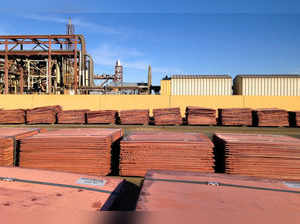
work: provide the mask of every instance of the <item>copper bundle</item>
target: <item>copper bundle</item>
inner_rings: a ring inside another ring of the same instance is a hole
[[[123,134],[121,129],[62,129],[60,130],[51,131],[28,138],[22,140],[20,144],[20,166],[27,168],[35,168],[59,171],[71,172],[84,174],[97,175],[108,175],[111,171],[111,147],[114,142],[121,138]]]
[[[148,170],[155,169],[176,170],[214,172],[213,145],[207,136],[199,133],[166,132],[135,132],[121,141],[120,160],[120,174],[123,176],[144,176]]]
[[[13,166],[14,164],[14,141],[12,138],[8,138],[0,137],[0,166]]]
[[[85,124],[86,122],[86,113],[90,110],[64,110],[66,111],[62,111],[57,114],[58,123],[61,124]]]
[[[19,140],[37,134],[41,131],[40,129],[20,128],[0,128],[0,166],[14,166],[18,158],[17,157],[17,153]]]
[[[59,106],[47,106],[43,107],[39,107],[32,109],[27,110],[26,115],[26,119],[28,124],[52,124],[56,123],[56,115],[63,109]]]
[[[180,111],[180,108],[165,108],[163,109],[153,109],[153,112],[155,125],[181,125],[182,123],[182,119]]]
[[[147,125],[149,122],[149,110],[121,110],[119,114],[120,118],[120,123],[123,124],[131,125],[136,124],[140,124]]]
[[[7,179],[0,179],[1,187],[0,192],[1,209],[0,214],[5,223],[44,223],[48,224],[53,223],[81,223],[97,223],[87,218],[95,218],[99,211],[111,210],[116,201],[121,197],[125,187],[125,181],[119,178],[92,176],[60,172],[36,170],[32,169],[16,168],[0,167],[1,176]]]
[[[216,146],[216,158],[217,170],[222,171],[223,169],[227,173],[268,178],[294,180],[300,180],[300,140],[292,137],[277,135],[247,134],[218,133],[214,135],[214,142]]]
[[[295,121],[297,122],[295,122],[297,127],[300,127],[300,111],[296,111],[295,114]]]
[[[87,114],[87,123],[90,124],[115,124],[116,119],[117,115],[117,111],[115,110],[101,110],[97,111],[88,111]]]
[[[255,120],[255,124],[256,126],[277,127],[289,126],[289,118],[288,111],[281,109],[274,108],[272,109],[258,109],[254,111]]]
[[[206,223],[229,223],[233,218],[239,222],[248,224],[257,223],[283,223],[287,222],[296,223],[300,216],[299,211],[300,204],[299,189],[296,184],[290,183],[279,181],[222,174],[213,174],[182,172],[159,171],[149,171],[145,177],[144,182],[137,205],[137,211],[149,212],[138,221],[141,223],[155,223],[155,220],[166,220],[167,223],[199,223],[200,220]]]
[[[218,113],[219,123],[220,125],[229,126],[252,126],[252,110],[249,108],[221,108],[223,109],[218,109]]]
[[[192,106],[190,106],[186,108],[186,120],[188,125],[216,125],[216,110],[214,109],[198,107]]]
[[[25,122],[25,110],[19,109],[15,110],[0,110],[0,124],[24,124]]]

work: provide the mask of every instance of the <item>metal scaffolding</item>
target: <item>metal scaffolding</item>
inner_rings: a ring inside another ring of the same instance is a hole
[[[5,94],[16,93],[25,94],[35,93],[62,94],[66,92],[80,93],[80,88],[85,87],[93,87],[93,71],[93,63],[92,59],[86,52],[85,38],[81,35],[14,35],[12,36],[0,36],[0,93]]]

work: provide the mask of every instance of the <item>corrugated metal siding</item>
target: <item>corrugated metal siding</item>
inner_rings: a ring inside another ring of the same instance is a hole
[[[300,96],[300,77],[282,77],[284,76],[276,77],[277,76],[261,77],[256,76],[254,77],[240,77],[235,80],[235,85],[243,87],[241,88],[237,88],[237,95],[254,96]]]
[[[232,79],[230,78],[225,77],[219,78],[220,77],[198,78],[200,77],[193,78],[188,77],[184,78],[172,78],[171,81],[171,95],[176,96],[181,96],[179,95],[186,96],[184,95],[195,96],[221,96],[232,95]]]

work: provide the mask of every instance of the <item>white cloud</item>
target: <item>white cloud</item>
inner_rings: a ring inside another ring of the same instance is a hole
[[[152,71],[159,73],[177,73],[181,70],[174,68],[158,67],[151,63],[142,52],[137,49],[133,48],[127,48],[118,46],[114,46],[107,44],[103,44],[98,47],[94,49],[90,52],[93,58],[95,63],[99,65],[110,66],[114,66],[117,59],[120,59],[123,66],[129,68],[138,70],[142,70],[144,71],[148,69],[148,65],[152,65]]]
[[[113,28],[96,23],[91,22],[78,18],[72,18],[72,23],[76,26],[88,28],[93,30],[99,32],[107,34],[120,34],[120,31],[116,30]],[[38,21],[43,21],[59,23],[67,24],[69,22],[68,19],[69,18],[65,18],[54,16],[43,16],[35,14],[31,14],[33,15],[25,15],[23,16],[24,18]]]

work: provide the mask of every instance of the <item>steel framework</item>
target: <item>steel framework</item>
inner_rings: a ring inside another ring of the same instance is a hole
[[[93,60],[86,52],[85,38],[81,35],[14,35],[12,36],[0,36],[0,91],[5,94],[14,93],[21,93],[44,92],[50,94],[63,93],[66,88],[73,91],[76,95],[81,87],[93,87]],[[65,46],[71,46],[66,48]]]

